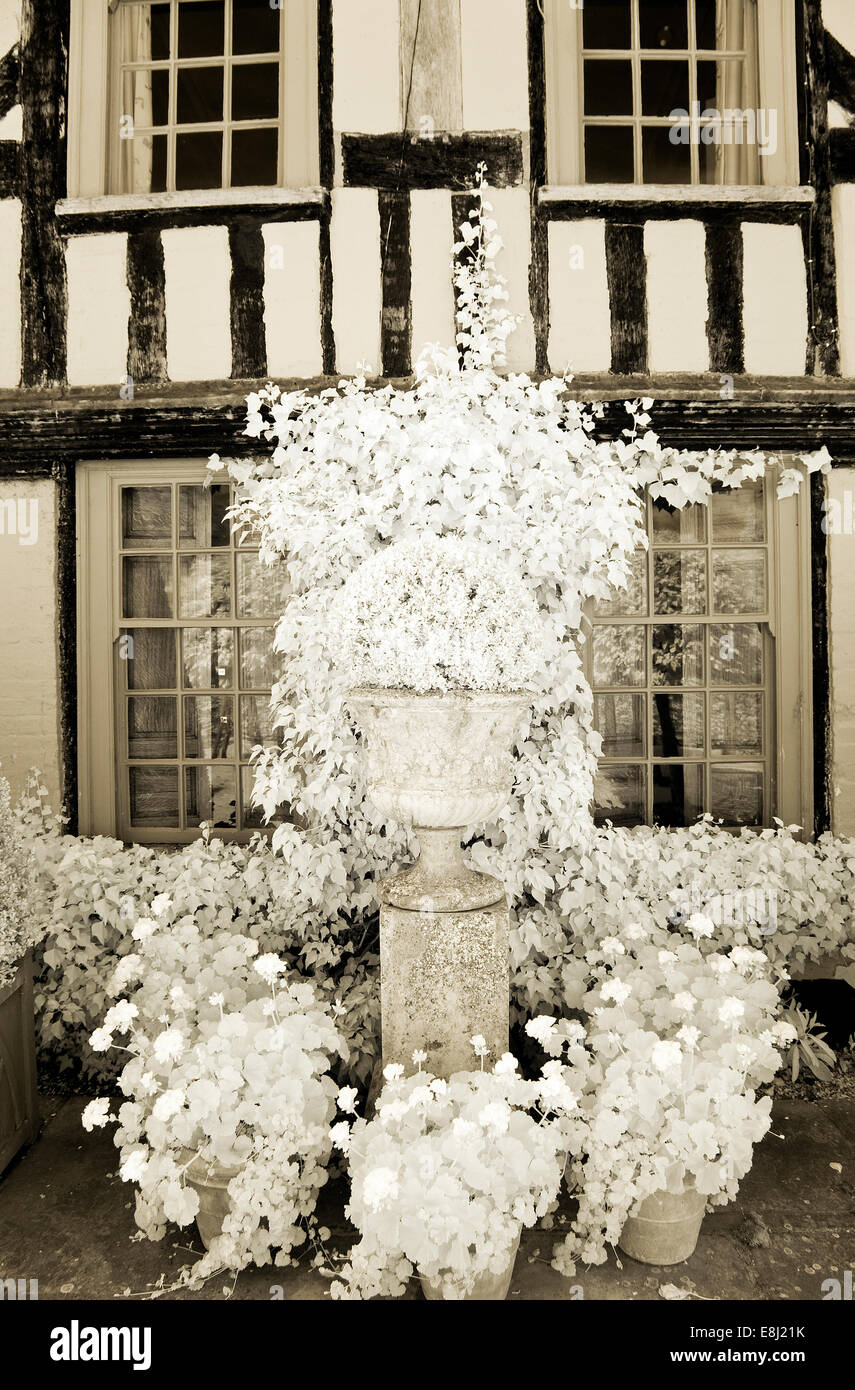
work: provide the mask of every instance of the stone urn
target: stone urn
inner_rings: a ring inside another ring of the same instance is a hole
[[[706,1205],[706,1198],[691,1186],[686,1186],[681,1192],[673,1193],[663,1189],[652,1194],[641,1202],[637,1215],[628,1218],[619,1237],[619,1248],[633,1260],[647,1264],[665,1266],[681,1263],[691,1257],[697,1245]]]
[[[423,695],[387,689],[360,689],[349,694],[348,703],[362,732],[368,796],[384,821],[393,820],[414,827],[421,850],[416,864],[388,877],[381,886],[381,1000],[383,1061],[409,1063],[415,1049],[427,1052],[427,1068],[440,1077],[473,1068],[474,1055],[470,1039],[479,1034],[485,1038],[492,1061],[508,1049],[509,1013],[508,909],[502,882],[468,867],[460,845],[467,828],[494,819],[509,799],[514,739],[531,701],[526,693],[458,691]]]
[[[185,1177],[186,1184],[197,1192],[200,1204],[196,1219],[197,1229],[204,1248],[208,1251],[213,1240],[222,1234],[223,1223],[231,1208],[231,1199],[228,1192],[228,1184],[242,1169],[238,1167],[224,1167],[214,1162],[206,1163],[197,1155],[186,1170]],[[184,1159],[189,1159],[190,1155],[186,1150]]]
[[[486,1273],[477,1277],[471,1292],[465,1296],[464,1301],[502,1301],[506,1300],[510,1287],[520,1242],[519,1233],[513,1246],[507,1266],[498,1274]],[[421,1274],[420,1281],[424,1297],[429,1301],[442,1301],[444,1297],[439,1280],[430,1279]]]

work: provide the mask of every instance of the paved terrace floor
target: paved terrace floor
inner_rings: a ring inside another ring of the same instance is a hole
[[[583,1296],[585,1300],[659,1300],[661,1287],[671,1285],[707,1300],[823,1300],[822,1283],[855,1268],[855,1099],[845,1097],[814,1101],[776,1100],[771,1133],[766,1136],[735,1204],[706,1216],[696,1253],[683,1265],[655,1269],[612,1254],[606,1265],[581,1271],[573,1282],[560,1277],[549,1265],[554,1232],[524,1231],[509,1298],[516,1300],[573,1300]],[[108,1131],[85,1134],[79,1122],[83,1099],[62,1099],[47,1104],[41,1138],[0,1178],[0,1278],[38,1278],[40,1300],[141,1298],[153,1289],[162,1275],[168,1287],[179,1267],[197,1260],[202,1250],[194,1228],[170,1228],[162,1243],[134,1240],[133,1189],[117,1177],[117,1154]],[[262,1269],[215,1277],[201,1288],[165,1295],[185,1300],[235,1299],[268,1300],[275,1285],[286,1300],[318,1300],[328,1297],[329,1281],[307,1265],[291,1270]],[[346,1250],[352,1234],[344,1216],[345,1186],[339,1181],[324,1191],[321,1214],[332,1233],[331,1246]],[[422,1297],[415,1282],[406,1297]]]

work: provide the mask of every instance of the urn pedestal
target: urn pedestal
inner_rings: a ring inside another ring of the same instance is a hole
[[[397,691],[355,691],[349,700],[363,733],[370,797],[383,816],[414,826],[421,852],[416,865],[388,877],[381,886],[381,1000],[383,1061],[407,1064],[417,1048],[427,1052],[426,1069],[441,1077],[474,1067],[475,1059],[470,1039],[483,1034],[492,1062],[509,1048],[509,909],[501,882],[466,866],[460,844],[467,827],[493,819],[506,803],[510,791],[513,738],[529,702],[526,695],[464,692],[420,696]]]

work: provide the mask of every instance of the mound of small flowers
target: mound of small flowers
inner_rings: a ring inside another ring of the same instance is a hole
[[[531,1226],[551,1209],[557,1198],[567,1153],[581,1148],[570,1066],[549,1062],[540,1080],[528,1083],[518,1074],[516,1060],[508,1053],[489,1071],[459,1072],[446,1082],[420,1070],[426,1054],[413,1054],[420,1071],[405,1078],[403,1065],[387,1065],[374,1119],[336,1125],[333,1140],[347,1154],[352,1187],[347,1214],[362,1235],[331,1292],[336,1298],[370,1298],[378,1295],[399,1296],[414,1272],[440,1284],[443,1298],[460,1299],[471,1291],[478,1276],[504,1271],[513,1256],[522,1226]],[[482,1038],[472,1040],[482,1060],[486,1049]],[[344,1093],[342,1108],[352,1109],[352,1093]]]
[[[354,685],[406,689],[421,693],[458,689],[516,691],[530,686],[541,663],[537,640],[540,623],[537,602],[518,574],[486,546],[428,533],[387,547],[363,563],[346,582],[334,606],[340,641],[338,664]]]
[[[255,939],[223,930],[205,938],[193,916],[175,918],[168,898],[152,902],[152,916],[137,921],[133,934],[138,947],[117,966],[113,988],[133,991],[113,1005],[90,1040],[96,1052],[115,1047],[114,1034],[128,1035],[126,1051],[131,1054],[118,1081],[127,1100],[113,1117],[106,1099],[91,1102],[82,1116],[86,1129],[118,1119],[115,1141],[121,1152],[120,1175],[137,1186],[136,1222],[149,1239],[161,1239],[168,1221],[187,1226],[199,1212],[199,1196],[187,1179],[227,1171],[230,1210],[204,1258],[193,1269],[194,1280],[221,1269],[269,1263],[288,1265],[295,1250],[314,1234],[316,1197],[326,1181],[337,1085],[329,1073],[331,1060],[348,1055],[342,1035],[308,983],[283,978],[287,968],[275,953],[260,955]]]
[[[587,1124],[584,1155],[574,1160],[571,1171],[581,1191],[578,1214],[565,1241],[556,1248],[556,1268],[572,1276],[578,1257],[586,1264],[604,1262],[607,1246],[617,1243],[624,1224],[644,1198],[662,1189],[677,1193],[692,1185],[715,1206],[732,1200],[753,1159],[753,1147],[770,1128],[771,1099],[757,1097],[756,1088],[774,1077],[793,1030],[779,1019],[780,1003],[764,952],[746,946],[706,954],[699,943],[715,931],[713,922],[695,913],[684,936],[631,923],[588,952],[589,986],[581,1005],[588,1018],[586,1043],[591,1059],[579,1107]],[[542,1016],[526,1026],[552,1056],[562,1056],[569,1028],[577,1046],[576,1027]]]

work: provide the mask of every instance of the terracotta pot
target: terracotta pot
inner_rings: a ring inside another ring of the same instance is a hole
[[[231,1200],[228,1193],[228,1184],[240,1172],[241,1168],[227,1168],[215,1163],[206,1163],[197,1156],[185,1172],[185,1182],[198,1193],[200,1204],[196,1220],[197,1228],[204,1247],[208,1250],[213,1240],[221,1234],[224,1220],[231,1208]]]
[[[646,1264],[667,1266],[683,1262],[692,1255],[696,1247],[705,1210],[706,1198],[692,1188],[675,1194],[663,1189],[646,1198],[641,1204],[638,1215],[627,1219],[619,1240],[619,1248],[632,1259]]]
[[[472,1292],[465,1296],[465,1301],[503,1301],[507,1298],[513,1274],[521,1236],[517,1235],[507,1267],[498,1274],[485,1273],[476,1279]],[[432,1280],[420,1275],[420,1281],[425,1299],[432,1301],[440,1301],[444,1298],[438,1281]]]

